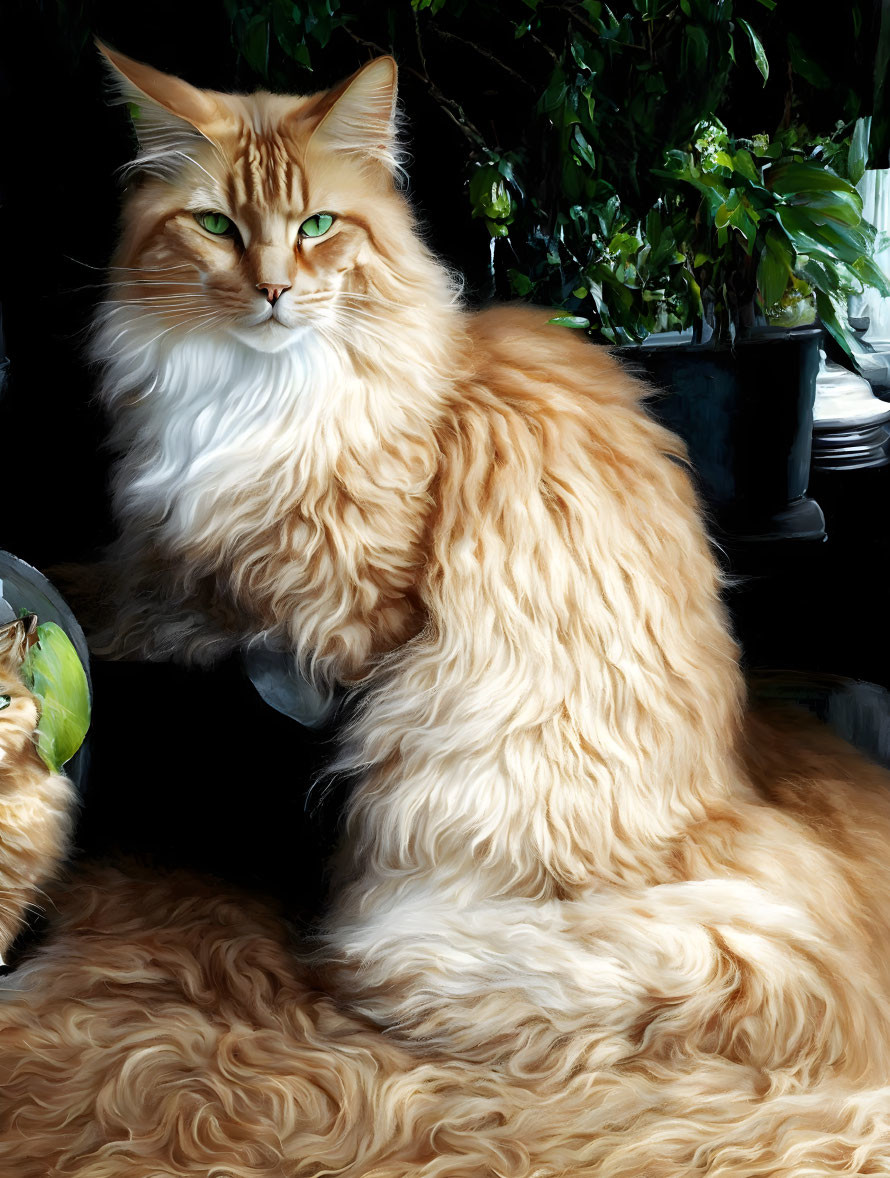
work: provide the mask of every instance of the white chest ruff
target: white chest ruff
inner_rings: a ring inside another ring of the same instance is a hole
[[[221,527],[238,527],[237,502],[251,499],[250,526],[272,522],[275,512],[299,495],[300,474],[323,458],[334,410],[350,397],[353,383],[332,352],[304,336],[294,347],[274,354],[256,352],[229,336],[211,335],[182,340],[172,346],[152,350],[150,369],[140,348],[122,349],[109,367],[105,387],[106,399],[121,404],[119,432],[127,454],[118,471],[115,501],[117,512],[126,525],[151,528],[157,539],[174,549],[207,543]]]

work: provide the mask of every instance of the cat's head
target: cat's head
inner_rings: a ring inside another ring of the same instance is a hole
[[[136,313],[152,327],[152,336],[216,332],[234,335],[257,351],[275,352],[293,345],[308,332],[340,345],[359,336],[384,340],[391,309],[414,306],[435,287],[451,302],[454,294],[417,236],[411,211],[396,182],[399,169],[395,122],[397,66],[391,57],[377,58],[332,90],[306,97],[270,94],[233,95],[203,90],[100,46],[113,70],[119,99],[128,102],[141,149],[131,168],[142,179],[130,192],[124,211],[124,231],[105,313],[128,327]]]
[[[20,668],[30,642],[35,635],[37,619],[32,617],[0,625],[0,772],[24,750],[33,740],[39,717],[38,707],[34,697],[23,684],[20,677]]]

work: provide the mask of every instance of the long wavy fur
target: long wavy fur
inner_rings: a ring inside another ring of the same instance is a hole
[[[821,731],[782,716],[747,715],[736,653],[720,600],[721,585],[678,442],[645,414],[643,387],[607,355],[524,307],[464,313],[382,164],[378,132],[365,164],[314,134],[305,103],[322,102],[322,127],[356,91],[352,83],[334,101],[212,96],[213,119],[235,122],[195,148],[199,169],[262,218],[302,172],[343,214],[358,206],[371,229],[344,230],[326,275],[323,251],[298,266],[335,292],[337,314],[312,319],[298,347],[262,350],[226,328],[256,297],[251,244],[235,267],[176,210],[203,179],[185,168],[174,181],[150,176],[130,201],[118,264],[137,294],[108,302],[96,339],[121,457],[114,492],[123,535],[110,560],[119,569],[117,652],[205,654],[262,636],[292,650],[307,676],[362,692],[334,770],[354,776],[331,908],[315,939],[294,945],[270,910],[195,881],[102,870],[63,891],[51,941],[15,979],[0,1009],[1,1171],[12,1178],[200,1175],[204,1178],[436,1175],[497,1178],[864,1175],[890,1172],[890,979],[888,975],[890,803],[885,774]],[[150,277],[180,265],[201,276],[214,320],[202,330],[148,302]],[[170,80],[118,59],[161,99]],[[177,86],[178,111],[208,109]],[[371,134],[352,117],[349,134]]]

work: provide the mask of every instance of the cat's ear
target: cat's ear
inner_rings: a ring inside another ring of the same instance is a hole
[[[0,626],[0,661],[17,668],[23,660],[32,642],[36,637],[37,619],[35,615],[30,615]]]
[[[347,151],[375,159],[382,163],[391,171],[399,170],[399,155],[396,134],[397,68],[393,57],[385,56],[373,60],[332,90],[319,97],[311,114],[318,120],[311,138],[312,145],[335,150]]]
[[[128,104],[142,152],[139,162],[145,164],[176,154],[181,145],[197,138],[214,139],[231,123],[233,116],[220,95],[199,89],[182,80],[125,56],[96,40],[96,45],[108,64],[118,102]]]

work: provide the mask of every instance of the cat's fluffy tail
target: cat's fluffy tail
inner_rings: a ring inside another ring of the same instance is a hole
[[[149,1178],[160,1173],[207,1178],[304,1178],[334,1172],[347,1178],[492,1178],[509,1173],[514,1178],[688,1178],[810,1178],[815,1174],[871,1175],[890,1172],[890,1087],[854,1092],[829,1084],[803,1093],[771,1089],[768,1076],[720,1058],[642,1059],[613,1070],[577,1071],[555,1089],[537,1081],[399,1044],[397,1036],[364,1023],[315,988],[281,922],[268,907],[192,878],[103,868],[93,870],[58,898],[58,914],[49,944],[3,985],[0,1002],[0,1170],[6,1178],[43,1178],[54,1173],[86,1178]]]

